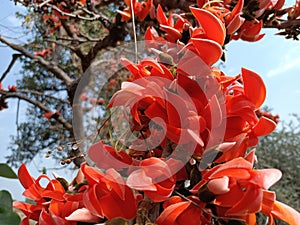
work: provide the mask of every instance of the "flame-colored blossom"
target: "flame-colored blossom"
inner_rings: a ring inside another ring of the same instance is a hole
[[[191,197],[191,201],[185,201],[180,198],[181,197],[176,196],[172,197],[164,203],[164,210],[157,219],[156,222],[157,225],[186,225],[184,224],[196,225],[209,224],[210,222],[210,218],[208,215],[204,215],[203,210],[202,212],[201,207],[197,207],[197,204],[201,205],[201,203],[203,207],[203,205],[199,200],[199,199],[195,197]],[[195,204],[192,203],[197,203]]]
[[[87,180],[88,187],[84,194],[83,198],[83,202],[86,208],[94,215],[102,218],[105,217],[111,219],[116,217],[120,217],[128,219],[131,219],[135,217],[137,208],[137,202],[136,197],[132,190],[128,187],[123,179],[120,174],[113,169],[108,169],[105,174],[94,168],[86,165],[84,162],[81,166],[81,169]]]
[[[162,161],[161,159],[152,157],[141,161],[140,165],[140,169],[133,171],[129,176],[127,180],[127,185],[133,189],[143,191],[152,201],[157,202],[161,202],[168,199],[172,193],[175,187],[176,178],[174,176],[171,169],[168,165],[168,161],[166,162]]]
[[[33,201],[36,204],[32,204],[20,202],[14,202],[13,205],[14,207],[20,209],[24,213],[26,217],[24,218],[22,223],[27,224],[29,219],[37,221],[39,225],[53,225],[57,224],[68,225],[75,225],[77,222],[68,221],[64,218],[71,214],[71,213],[79,208],[83,207],[82,200],[83,196],[82,192],[71,194],[67,193],[64,186],[60,183],[58,179],[50,179],[47,175],[42,175],[35,179],[28,173],[26,166],[22,164],[18,172],[18,176],[21,183],[26,190],[24,191],[23,195],[27,198]],[[40,182],[43,178],[49,181],[46,187],[41,186]]]

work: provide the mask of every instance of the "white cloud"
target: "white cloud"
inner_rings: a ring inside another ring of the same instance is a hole
[[[295,69],[300,69],[300,58],[295,58],[293,59],[289,59],[285,60],[282,62],[278,64],[278,66],[271,70],[265,75],[268,77],[273,77],[279,75],[284,75],[288,72]],[[287,57],[290,58],[292,57]]]
[[[288,72],[289,74],[294,71],[296,70],[300,70],[300,56],[299,54],[300,50],[300,46],[296,41],[284,39],[283,37],[273,36],[275,37],[270,38],[270,42],[271,43],[273,44],[266,43],[268,44],[268,48],[266,50],[267,53],[270,53],[265,55],[267,58],[269,63],[268,64],[268,69],[266,75],[269,78],[280,75],[281,76],[286,76]],[[273,42],[271,40],[275,40],[275,42]]]

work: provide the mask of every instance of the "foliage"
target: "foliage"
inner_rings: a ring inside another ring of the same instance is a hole
[[[299,117],[295,114],[292,121],[288,122],[282,121],[281,127],[277,129],[269,135],[262,138],[257,148],[257,153],[259,160],[257,165],[262,168],[264,167],[271,168],[278,168],[283,172],[283,176],[281,180],[272,188],[277,194],[277,198],[287,203],[299,211],[300,207],[298,199],[300,198],[299,181],[300,181],[299,168],[299,149],[300,140],[299,131]],[[272,158],[267,156],[272,155]]]
[[[1,177],[10,178],[18,178],[16,174],[14,172],[7,164],[1,163],[0,164],[0,175]]]
[[[16,225],[20,224],[20,219],[17,213],[13,211],[13,201],[11,196],[9,192],[5,190],[1,190],[0,193],[0,224],[14,225]]]

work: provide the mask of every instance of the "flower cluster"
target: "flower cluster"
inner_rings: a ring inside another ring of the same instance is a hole
[[[244,2],[240,0],[233,6],[229,2],[208,4],[199,0],[197,5],[203,8],[190,7],[191,13],[188,18],[184,15],[175,14],[165,15],[161,6],[157,7],[156,18],[160,25],[160,29],[166,33],[162,36],[152,27],[148,28],[145,35],[145,47],[157,57],[146,57],[136,64],[122,57],[121,62],[130,72],[131,76],[113,96],[108,105],[111,111],[121,111],[121,116],[111,125],[123,127],[123,134],[119,136],[115,132],[111,136],[117,136],[117,142],[105,140],[92,145],[88,152],[89,159],[95,163],[95,168],[83,163],[75,180],[68,186],[58,178],[51,180],[43,175],[35,180],[28,173],[24,165],[19,170],[20,180],[26,190],[23,194],[36,204],[20,203],[16,202],[15,207],[21,209],[27,215],[22,224],[27,224],[30,218],[41,224],[75,224],[79,222],[99,223],[119,217],[129,220],[134,220],[137,225],[151,222],[159,225],[210,224],[256,224],[256,213],[261,212],[269,218],[269,225],[274,224],[274,218],[283,220],[292,225],[296,225],[300,219],[300,214],[284,204],[276,201],[275,193],[268,190],[281,176],[281,172],[276,169],[254,170],[255,151],[247,151],[258,143],[259,137],[271,133],[276,127],[276,117],[261,112],[260,108],[266,98],[266,89],[262,78],[256,73],[243,67],[237,76],[228,76],[213,65],[222,57],[223,52],[222,48],[228,36],[252,41],[260,39],[261,22],[254,22],[240,17]],[[153,6],[151,1],[140,3],[134,1],[133,10],[141,20]],[[263,10],[281,2],[260,2],[252,17],[258,17]],[[122,12],[123,20],[130,20],[132,3],[125,1],[129,8]],[[50,181],[46,187],[42,187],[39,182],[42,177]]]

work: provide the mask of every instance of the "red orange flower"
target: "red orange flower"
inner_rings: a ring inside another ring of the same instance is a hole
[[[128,167],[133,164],[133,160],[126,152],[122,151],[118,152],[112,147],[108,145],[105,145],[103,141],[101,141],[91,146],[88,151],[88,154],[91,160],[95,162],[98,168],[105,169],[113,168],[117,170],[120,170]]]
[[[136,0],[132,0],[132,5],[130,0],[125,0],[125,2],[127,6],[127,8],[122,11],[118,10],[117,11],[118,13],[122,15],[122,19],[123,21],[127,21],[131,19],[132,15],[131,16],[132,11],[132,7],[131,6],[133,6],[134,15],[137,15],[140,21],[143,21],[147,16],[147,15],[153,11],[154,11],[154,6],[152,0],[144,1],[140,2]]]
[[[243,158],[236,158],[222,165],[214,167],[213,169],[203,172],[203,178],[192,190],[193,193],[198,193],[200,200],[206,201],[206,197],[209,191],[213,196],[208,202],[212,201],[213,204],[222,209],[223,216],[245,216],[249,214],[258,212],[262,210],[264,199],[264,192],[271,186],[281,178],[281,173],[279,170],[273,169],[253,170],[253,162],[250,162]]]
[[[67,193],[64,186],[56,179],[51,180],[50,178],[45,175],[41,175],[36,179],[30,176],[26,167],[23,163],[18,172],[19,179],[24,188],[26,189],[23,194],[25,197],[35,202],[35,204],[32,204],[20,202],[14,202],[14,207],[20,209],[26,216],[23,220],[22,224],[27,224],[29,219],[37,221],[39,225],[53,225],[57,224],[68,225],[75,225],[77,222],[67,221],[65,218],[78,208],[83,207],[82,201],[83,193],[71,194]],[[45,179],[49,181],[46,187],[42,187],[40,184],[40,179]]]
[[[59,109],[58,111],[57,109],[55,113],[51,111],[49,111],[44,113],[44,117],[50,121],[52,118],[56,118],[59,117],[60,113]]]
[[[84,194],[83,198],[83,202],[86,208],[95,216],[103,218],[104,217],[111,219],[116,217],[120,217],[128,219],[131,219],[135,217],[137,208],[137,202],[136,197],[133,192],[125,183],[125,182],[119,173],[118,173],[113,169],[108,169],[105,174],[96,169],[92,167],[88,166],[85,163],[81,165],[81,169],[87,180],[88,187]]]
[[[173,173],[169,167],[167,162],[162,161],[161,159],[152,157],[141,161],[140,166],[141,168],[132,172],[129,176],[127,180],[127,185],[133,189],[143,191],[152,201],[157,202],[161,202],[168,199],[172,193],[175,187],[176,180]]]
[[[193,225],[210,224],[210,219],[206,218],[201,208],[194,204],[195,202],[201,204],[199,200],[197,198],[193,197],[192,196],[192,201],[183,201],[180,197],[176,196],[174,196],[165,202],[164,206],[164,210],[157,219],[156,222],[157,225],[184,225],[186,224]]]

